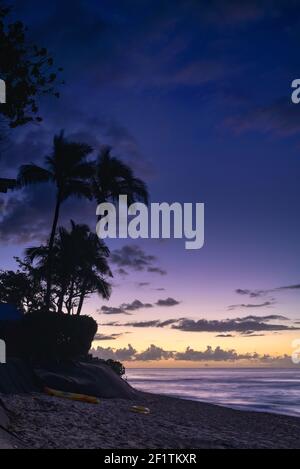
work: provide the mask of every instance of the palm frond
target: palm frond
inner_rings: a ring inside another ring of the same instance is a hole
[[[88,182],[80,180],[74,179],[69,179],[63,189],[62,195],[62,199],[65,200],[71,196],[75,196],[81,198],[86,198],[90,200],[92,200],[93,197],[90,184]]]
[[[53,180],[53,176],[51,172],[46,169],[34,164],[30,164],[28,165],[24,165],[20,168],[17,180],[20,186],[27,186],[32,184],[36,184],[48,182]]]

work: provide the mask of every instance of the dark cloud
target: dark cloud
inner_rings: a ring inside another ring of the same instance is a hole
[[[247,316],[243,318],[239,318],[222,320],[210,320],[202,319],[197,321],[185,318],[170,319],[163,321],[159,320],[139,321],[135,321],[124,323],[118,323],[102,324],[105,326],[112,325],[118,327],[153,328],[161,328],[170,326],[174,329],[186,332],[200,332],[217,333],[221,336],[234,332],[242,335],[251,334],[258,332],[295,331],[300,329],[294,325],[281,324],[280,322],[285,322],[290,320],[284,316],[276,315],[270,315],[261,317],[255,316]]]
[[[155,307],[150,303],[144,303],[139,300],[135,300],[131,303],[124,303],[117,307],[103,305],[99,312],[106,314],[130,314],[134,311],[137,311],[141,309],[147,309]],[[175,306],[179,304],[179,302],[173,298],[168,298],[165,300],[158,300],[156,304],[157,306],[170,307]]]
[[[207,362],[220,362],[224,361],[227,362],[250,361],[254,363],[263,363],[266,365],[292,365],[291,358],[286,355],[277,357],[273,357],[269,355],[260,355],[256,353],[250,353],[240,354],[234,350],[224,350],[219,346],[214,349],[208,345],[206,351],[196,351],[192,348],[188,347],[184,353],[178,352],[174,355],[174,359],[177,360],[201,362],[202,361]]]
[[[128,276],[129,274],[125,269],[121,268],[120,268],[115,272],[119,275],[124,276]]]
[[[151,284],[148,282],[141,282],[136,285],[139,287],[143,287],[148,286]]]
[[[173,358],[174,353],[170,351],[167,351],[163,349],[152,344],[149,348],[142,352],[135,355],[135,360],[140,361],[150,361],[167,360],[171,358]]]
[[[157,307],[158,306],[169,307],[175,306],[180,304],[180,302],[174,299],[169,297],[170,298],[165,299],[161,299],[156,302]]]
[[[97,347],[97,349],[92,349],[91,352],[94,356],[105,360],[112,359],[120,361],[131,361],[135,356],[137,352],[133,347],[129,344],[127,348],[114,349],[110,347],[106,348],[102,347]]]
[[[54,208],[54,192],[49,186],[46,190],[40,186],[31,187],[19,193],[15,193],[7,198],[4,210],[0,217],[0,238],[1,242],[6,243],[10,242],[15,244],[28,243],[37,240],[44,240],[48,235],[50,231],[50,223],[49,214]]]
[[[287,325],[271,323],[269,321],[284,319],[280,316],[267,316],[263,318],[252,316],[248,316],[250,317],[223,320],[219,321],[215,320],[210,321],[203,319],[196,321],[188,319],[181,320],[178,324],[174,324],[172,328],[183,331],[192,332],[208,332],[225,333],[236,332],[242,334],[250,332],[259,332],[282,331],[294,331],[300,329],[296,327]]]
[[[19,166],[28,162],[39,163],[42,157],[48,154],[51,146],[53,135],[49,133],[49,130],[39,125],[38,129],[30,127],[20,130],[15,131],[17,134],[13,141],[10,133],[8,136],[8,141],[4,151],[2,152],[0,157],[1,165],[1,169],[13,177],[15,177]]]
[[[130,313],[128,313],[123,309],[120,307],[111,307],[104,305],[103,307],[102,305],[100,312],[103,314],[109,315],[126,314],[128,315]]]
[[[138,272],[143,271],[147,271],[152,273],[165,274],[160,268],[154,265],[157,260],[155,256],[147,254],[137,245],[125,245],[120,249],[113,251],[111,255],[111,261],[121,269],[131,269]]]
[[[300,284],[296,284],[294,285],[284,286],[276,288],[275,291],[290,290],[300,290]]]
[[[272,293],[283,291],[292,290],[300,290],[300,284],[292,284],[290,285],[277,287],[272,289],[259,290],[241,289],[237,289],[235,292],[240,295],[247,296],[251,298],[256,298],[263,297]],[[276,301],[273,298],[272,301]]]
[[[113,334],[109,335],[103,334],[96,334],[94,341],[108,341],[115,340],[121,337],[124,334]]]
[[[168,273],[164,270],[160,268],[156,267],[148,267],[148,269],[147,269],[149,273],[155,273],[163,276],[167,274]]]
[[[135,311],[146,308],[152,308],[153,306],[153,305],[148,303],[144,303],[139,300],[135,300],[131,303],[127,303],[129,304],[124,303],[124,304],[120,306],[126,311]]]
[[[255,108],[251,111],[227,118],[224,125],[239,134],[245,132],[253,131],[266,134],[271,133],[283,137],[298,134],[300,130],[300,111],[299,106],[295,106],[292,102],[289,95],[268,105]]]
[[[234,350],[224,350],[220,347],[217,347],[214,349],[209,345],[205,351],[196,351],[189,347],[185,350],[187,351],[181,353],[179,352],[174,356],[175,360],[190,361],[235,361],[247,359],[256,359],[260,357],[256,354],[253,355],[249,354],[244,354],[240,355]]]
[[[267,307],[274,305],[276,303],[273,301],[266,301],[266,302],[258,304],[241,304],[231,305],[226,309],[231,310],[233,310],[241,308],[246,308],[253,309]]]
[[[163,321],[159,320],[139,321],[135,321],[124,323],[113,322],[102,324],[104,326],[128,327],[143,328],[151,328],[155,327],[160,328],[166,327],[170,325],[178,323],[181,319],[170,319]]]
[[[237,289],[236,292],[237,294],[242,295],[248,296],[252,298],[257,298],[265,294],[266,294],[266,290],[257,290],[241,289]]]
[[[259,316],[260,317],[251,315],[242,318],[238,318],[236,319],[240,322],[255,321],[259,320],[260,321],[290,321],[290,319],[284,316],[273,314],[275,315]]]
[[[152,308],[153,306],[154,305],[148,303],[144,303],[139,300],[135,300],[131,303],[124,303],[118,307],[113,307],[105,306],[107,305],[102,306],[100,311],[101,313],[110,315],[117,314],[130,314],[130,312],[136,311],[142,309]]]
[[[118,326],[123,326],[140,328],[157,327],[160,323],[160,321],[156,320],[152,320],[148,321],[138,321],[130,322],[123,324],[118,324]]]
[[[273,357],[269,355],[260,355],[256,353],[250,353],[240,354],[233,350],[225,350],[220,347],[213,349],[210,345],[203,351],[194,350],[194,349],[188,346],[184,352],[169,351],[153,344],[148,347],[145,351],[138,352],[129,344],[127,348],[115,349],[109,347],[107,348],[99,347],[90,351],[95,356],[102,359],[112,359],[131,362],[134,361],[150,361],[171,360],[180,361],[203,362],[229,362],[250,361],[254,363],[261,363],[267,366],[286,365],[292,366],[291,358],[285,355],[286,356]]]

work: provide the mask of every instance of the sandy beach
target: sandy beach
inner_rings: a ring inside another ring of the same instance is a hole
[[[14,396],[1,395],[1,401],[5,406],[10,418],[9,431],[13,433],[18,443],[26,448],[43,449],[112,449],[135,448],[162,449],[197,449],[208,448],[223,449],[246,448],[300,448],[300,418],[262,413],[244,412],[202,403],[139,392],[135,401],[116,399],[102,399],[98,406],[45,396],[41,394]],[[152,411],[149,415],[137,414],[131,411],[132,405],[145,405]]]

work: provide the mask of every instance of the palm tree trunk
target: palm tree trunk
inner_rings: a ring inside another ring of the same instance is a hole
[[[63,308],[64,298],[66,291],[66,287],[64,286],[62,286],[62,289],[59,297],[58,306],[58,313],[62,313],[63,312]]]
[[[72,311],[72,304],[74,292],[74,280],[72,280],[68,301],[66,302],[66,306],[68,314],[71,315]]]
[[[82,288],[82,291],[79,302],[77,312],[78,317],[81,313],[85,297],[86,293],[86,290],[85,281]]]
[[[60,194],[58,191],[55,210],[54,216],[51,233],[48,246],[48,255],[47,270],[46,274],[47,278],[47,286],[45,298],[45,306],[47,313],[50,309],[51,292],[52,282],[52,265],[53,249],[56,232],[58,224],[60,210],[61,200]]]

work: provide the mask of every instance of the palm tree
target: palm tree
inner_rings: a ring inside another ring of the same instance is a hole
[[[71,230],[69,231],[64,228],[59,229],[53,245],[53,282],[57,290],[56,292],[58,297],[57,308],[58,312],[62,312],[64,303],[70,315],[76,302],[77,307],[77,315],[81,314],[84,301],[89,294],[98,293],[103,299],[109,299],[111,292],[111,286],[105,278],[112,275],[108,265],[109,250],[96,234],[92,233],[87,225],[77,225],[71,220]],[[44,246],[26,249],[26,263],[32,263],[37,260],[36,269],[41,280],[46,276],[47,268],[48,248]],[[66,294],[68,298],[65,300]]]
[[[60,134],[54,137],[53,150],[51,156],[45,158],[45,167],[41,167],[35,164],[23,165],[20,169],[18,181],[21,186],[25,186],[33,184],[53,182],[56,187],[56,201],[53,221],[48,246],[47,275],[47,286],[45,298],[45,308],[49,311],[52,281],[52,260],[53,246],[58,223],[61,205],[65,200],[72,196],[76,196],[91,199],[90,181],[94,167],[92,163],[87,160],[88,155],[94,150],[87,144],[66,141],[63,130]]]
[[[109,299],[111,292],[111,287],[104,277],[108,276],[113,277],[108,264],[108,258],[110,253],[103,241],[99,239],[97,235],[89,230],[88,226],[84,225],[76,225],[72,221],[72,231],[77,234],[77,257],[77,265],[75,271],[77,275],[77,288],[79,292],[79,300],[77,312],[77,316],[81,314],[84,301],[87,295],[91,293],[96,293],[105,299]]]
[[[117,201],[120,195],[127,195],[128,199],[128,205],[138,201],[148,204],[148,190],[146,184],[141,180],[135,177],[132,169],[126,164],[121,161],[117,158],[112,156],[110,147],[104,147],[100,153],[96,163],[95,172],[92,178],[92,190],[95,198],[98,204],[106,202],[109,200]]]

